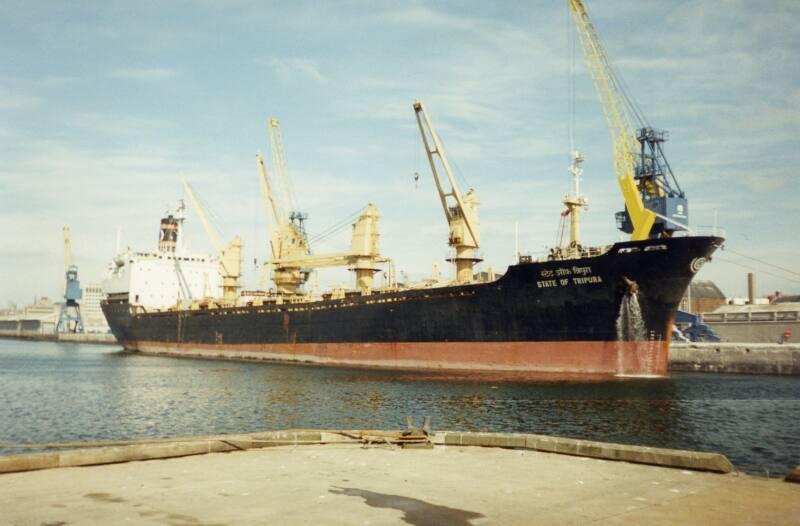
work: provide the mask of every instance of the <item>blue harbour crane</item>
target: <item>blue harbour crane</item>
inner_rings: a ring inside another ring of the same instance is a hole
[[[642,240],[650,238],[671,237],[676,231],[688,231],[688,201],[684,192],[679,185],[664,154],[663,145],[668,139],[668,132],[650,127],[631,94],[627,90],[620,76],[613,67],[582,0],[568,0],[587,67],[596,89],[613,142],[615,172],[625,201],[625,209],[615,215],[618,228],[631,236],[631,240]],[[634,132],[633,121],[638,125]]]
[[[68,226],[63,226],[65,264],[65,283],[64,302],[61,306],[59,318],[56,328],[56,333],[82,333],[84,330],[79,302],[82,298],[82,292],[78,278],[78,269],[76,265],[72,264],[70,233]]]

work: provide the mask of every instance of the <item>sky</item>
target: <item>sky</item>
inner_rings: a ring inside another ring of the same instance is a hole
[[[156,1],[57,2],[0,0],[0,226],[0,303],[28,304],[37,296],[59,297],[63,290],[63,225],[70,225],[73,256],[83,284],[100,282],[115,251],[118,229],[125,248],[155,250],[160,217],[184,197],[180,179],[186,176],[205,203],[223,239],[239,235],[245,243],[245,287],[258,287],[256,262],[267,258],[267,225],[255,161],[256,151],[269,155],[268,118],[280,119],[296,207],[308,213],[307,231],[318,234],[373,202],[381,212],[381,250],[409,280],[428,278],[436,261],[448,276],[447,230],[414,117],[413,100],[424,101],[463,191],[474,187],[480,201],[482,268],[503,272],[514,256],[516,224],[521,252],[538,255],[554,244],[568,181],[571,128],[575,147],[586,156],[582,189],[590,203],[581,234],[586,245],[605,245],[621,239],[612,216],[623,204],[613,173],[611,139],[573,33],[566,0],[486,2],[250,2]],[[800,185],[798,181],[800,104],[800,5],[795,1],[585,1],[611,59],[652,126],[669,130],[666,155],[689,201],[691,225],[724,228],[727,244],[697,276],[715,281],[727,296],[746,295],[746,272],[756,271],[759,292],[800,293]],[[187,210],[185,242],[195,252],[210,253],[213,249],[192,209]],[[350,246],[347,229],[312,247],[315,253],[338,252]],[[321,272],[321,286],[352,283],[345,269]]]

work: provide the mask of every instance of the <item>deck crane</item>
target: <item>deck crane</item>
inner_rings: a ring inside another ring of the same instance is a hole
[[[224,248],[218,234],[209,222],[204,209],[187,180],[182,179],[185,189],[214,247],[220,258],[219,263],[220,273],[223,279],[223,299],[225,303],[232,305],[236,303],[240,286],[239,281],[241,274],[242,252],[242,240],[237,236]]]
[[[303,283],[307,280],[308,274],[303,268],[290,263],[309,256],[310,252],[304,222],[308,216],[295,210],[279,121],[271,117],[268,122],[268,129],[273,166],[279,196],[277,200],[264,161],[259,153],[256,157],[269,228],[269,238],[273,279],[279,293],[291,295],[299,294]]]
[[[679,185],[663,152],[663,144],[668,138],[668,132],[650,127],[631,97],[626,92],[620,78],[613,68],[582,0],[568,0],[569,5],[587,66],[601,103],[602,108],[613,142],[615,173],[623,195],[626,209],[616,214],[617,227],[635,240],[672,236],[677,230],[688,230],[688,201]],[[630,118],[631,113],[640,127],[634,132]]]
[[[378,271],[375,264],[386,261],[379,254],[379,212],[371,203],[364,209],[352,225],[352,235],[350,252],[311,255],[304,227],[305,214],[295,211],[278,119],[271,118],[268,123],[273,166],[280,198],[276,199],[264,161],[259,153],[256,158],[269,229],[272,276],[279,294],[291,296],[301,294],[301,287],[307,279],[310,269],[326,267],[347,266],[355,273],[357,288],[363,293],[368,294],[372,291],[374,273]]]
[[[455,249],[455,256],[447,260],[456,263],[456,282],[461,283],[469,283],[473,279],[472,265],[482,260],[474,256],[474,249],[479,248],[479,235],[478,204],[476,192],[471,188],[463,197],[459,190],[440,142],[423,103],[417,100],[413,104],[417,121],[442,206],[449,228],[448,244]],[[448,188],[444,188],[437,166],[436,157],[447,178]]]
[[[63,226],[63,233],[64,244],[65,278],[64,302],[61,306],[58,322],[56,328],[56,332],[61,333],[67,332],[74,333],[83,332],[83,325],[79,302],[82,298],[82,292],[78,278],[78,271],[77,266],[72,263],[70,232],[69,226]]]
[[[269,118],[269,128],[270,144],[273,163],[273,170],[275,171],[280,195],[284,221],[289,221],[296,225],[300,231],[305,237],[305,228],[304,223],[307,218],[307,215],[295,209],[294,197],[290,181],[280,125],[280,120],[273,118]]]
[[[268,230],[268,239],[272,258],[276,258],[276,248],[274,240],[277,230],[281,222],[281,212],[275,200],[274,196],[263,158],[260,153],[256,153],[256,158],[257,166],[260,176],[259,180],[266,211]]]
[[[356,280],[356,285],[362,294],[370,294],[372,290],[374,274],[378,269],[376,263],[388,261],[379,255],[379,211],[373,204],[368,204],[352,225],[351,244],[350,251],[328,254],[322,254],[291,256],[275,259],[271,262],[278,269],[286,269],[315,268],[345,266],[350,266],[350,270],[354,272]],[[277,286],[278,281],[274,278]],[[275,276],[279,275],[277,270]]]

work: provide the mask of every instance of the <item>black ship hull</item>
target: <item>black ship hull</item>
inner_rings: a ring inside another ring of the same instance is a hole
[[[406,290],[304,302],[266,302],[262,305],[148,312],[123,300],[105,300],[102,307],[113,333],[126,348],[148,352],[195,356],[296,361],[338,365],[394,368],[537,372],[545,373],[666,375],[672,319],[693,276],[723,241],[716,237],[684,237],[617,243],[601,255],[568,260],[522,263],[510,266],[504,276],[494,282]]]

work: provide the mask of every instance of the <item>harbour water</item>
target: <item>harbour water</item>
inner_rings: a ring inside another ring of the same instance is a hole
[[[664,379],[630,379],[596,382],[560,381],[497,382],[482,378],[443,376],[437,374],[155,357],[125,352],[114,346],[0,340],[0,443],[8,444],[166,437],[298,428],[366,429],[402,429],[407,415],[432,416],[434,429],[535,433],[650,446],[718,452],[726,454],[738,468],[751,473],[781,475],[800,462],[800,377],[675,373]],[[22,452],[5,446],[0,454]]]

